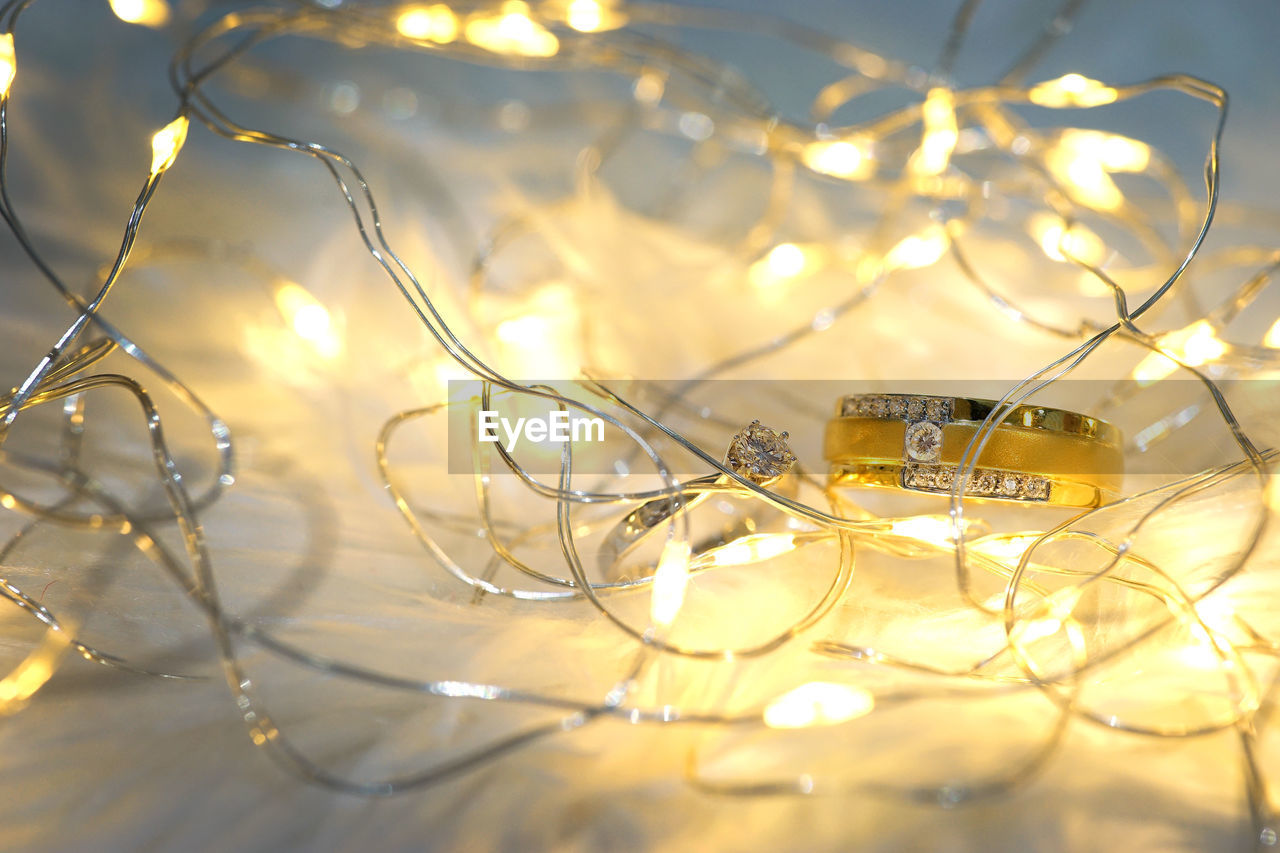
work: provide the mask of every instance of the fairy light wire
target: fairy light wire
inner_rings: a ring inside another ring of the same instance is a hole
[[[561,590],[511,590],[469,572],[429,535],[398,485],[387,454],[390,437],[400,424],[441,410],[434,406],[402,413],[385,424],[375,446],[385,487],[417,538],[447,571],[476,590],[538,601],[581,598],[638,643],[634,660],[599,704],[577,704],[553,697],[461,681],[418,682],[314,654],[243,623],[223,609],[198,512],[233,481],[231,431],[197,396],[101,316],[100,310],[126,269],[147,208],[180,147],[156,150],[153,167],[128,219],[119,249],[93,299],[74,297],[28,238],[7,193],[7,90],[0,100],[0,211],[30,260],[78,313],[19,388],[4,398],[6,430],[24,409],[57,402],[63,406],[63,457],[55,468],[2,451],[8,463],[41,470],[62,480],[69,495],[98,504],[106,512],[86,516],[5,496],[36,523],[97,524],[128,529],[139,549],[162,566],[207,615],[225,675],[250,730],[275,759],[306,778],[332,788],[367,794],[388,794],[442,781],[542,739],[612,715],[652,723],[760,724],[761,714],[681,714],[678,710],[625,707],[638,680],[661,653],[724,660],[768,654],[817,624],[836,604],[852,578],[855,547],[893,549],[884,519],[845,517],[834,500],[831,513],[766,491],[734,474],[662,418],[624,399],[597,377],[586,384],[593,393],[735,482],[725,493],[748,495],[828,532],[840,543],[840,557],[829,586],[813,609],[775,637],[746,649],[698,650],[668,642],[660,625],[638,629],[612,611],[605,598],[612,590],[652,585],[652,578],[614,585],[592,581],[583,565],[577,544],[585,525],[572,519],[578,505],[621,505],[662,495],[680,502],[686,491],[637,427],[593,404],[544,386],[522,385],[503,376],[452,331],[418,278],[390,247],[371,187],[353,161],[325,146],[246,127],[231,120],[204,90],[208,81],[258,47],[282,35],[335,39],[344,26],[373,43],[400,43],[380,16],[299,3],[293,12],[251,10],[217,18],[178,50],[169,71],[183,131],[188,116],[221,138],[307,155],[319,161],[336,184],[366,250],[408,302],[412,312],[448,356],[482,382],[486,402],[495,388],[603,417],[652,463],[664,486],[642,494],[574,489],[571,447],[565,444],[557,485],[542,484],[500,446],[495,455],[529,493],[553,501],[557,537],[570,578],[549,576],[520,561],[496,531],[483,459],[474,466],[481,523],[497,563]],[[235,649],[240,639],[318,672],[443,698],[521,702],[566,712],[558,720],[525,729],[422,771],[366,784],[329,772],[287,738],[268,713]],[[1189,248],[1163,282],[1132,311],[1124,292],[1101,267],[1068,257],[1112,290],[1118,320],[1009,390],[967,447],[958,483],[973,469],[1000,418],[1079,366],[1113,335],[1160,352],[1157,339],[1141,331],[1135,322],[1172,292],[1200,252],[1218,205],[1218,149],[1225,121],[1226,93],[1187,75],[1171,75],[1112,90],[1117,101],[1166,87],[1208,101],[1219,109],[1205,164],[1206,208]],[[85,393],[122,388],[141,404],[154,465],[183,543],[183,560],[168,551],[149,526],[157,521],[132,512],[80,469]],[[701,27],[765,34],[833,58],[875,84],[890,81],[924,93],[929,84],[907,67],[859,50],[825,33],[783,21],[656,4],[626,8],[636,24]],[[205,416],[221,462],[220,474],[205,495],[192,499],[166,441],[159,412],[135,379],[111,373],[80,377],[114,347],[155,373],[188,405]],[[1080,673],[1139,646],[1157,627],[1077,666],[1042,678],[1022,659],[1025,684],[1060,700],[1054,725],[1039,749],[1006,774],[958,788],[867,786],[859,790],[949,804],[1009,790],[1029,778],[1057,751],[1068,720],[1092,718],[1072,699]],[[1261,485],[1272,455],[1255,447],[1208,373],[1174,357],[1202,383],[1246,460],[1141,498],[1157,498],[1118,544],[1105,544],[1111,560],[1079,583],[1133,583],[1115,575],[1120,563],[1137,561],[1132,543],[1149,519],[1221,482],[1250,473]],[[958,489],[951,496],[952,539],[941,553],[954,553],[957,587],[973,608],[993,613],[970,592],[971,567],[1008,575],[1003,612],[1009,651],[1017,658],[1015,596],[1036,587],[1025,577],[1035,545],[1026,549],[1012,572],[965,547],[972,537]],[[1067,0],[997,87],[949,91],[955,113],[1030,101],[1027,91],[1013,87],[1084,5]],[[632,64],[655,58],[681,68],[695,84],[716,81],[715,64],[669,46],[659,37],[621,32],[615,40]],[[811,323],[721,360],[678,388],[673,401],[687,397],[706,379],[774,354],[818,331]],[[773,235],[788,197],[792,160],[782,157],[767,209],[738,251],[758,254]],[[921,108],[914,105],[854,127],[829,129],[838,136],[857,133],[886,138],[920,125]],[[1172,576],[1152,564],[1152,572],[1168,585],[1169,619],[1206,628],[1191,597]],[[978,3],[965,0],[938,63],[940,77],[949,76]],[[718,787],[694,771],[693,784],[730,793],[814,793],[814,784],[764,782]],[[1239,572],[1262,538],[1265,511],[1242,541],[1241,555],[1224,567],[1209,594]],[[870,300],[890,273],[884,268],[830,311],[833,322]],[[53,614],[6,582],[4,597],[58,631]],[[778,121],[746,86],[732,92],[747,119]],[[493,56],[474,45],[449,48],[463,58],[533,68],[534,60]],[[1256,790],[1262,786],[1248,738],[1241,734],[1253,773],[1249,778],[1255,824],[1269,819]],[[952,234],[947,245],[962,271],[976,286],[985,281]],[[15,0],[0,10],[0,28],[9,35],[31,0]],[[70,349],[90,324],[104,330],[112,344],[90,344],[73,354]],[[689,542],[688,518],[671,522],[667,543]],[[608,52],[594,49],[566,51],[573,61],[602,62]],[[814,650],[855,657],[852,645],[820,640]],[[891,233],[892,206],[873,233],[872,246]],[[82,644],[76,649],[103,662],[126,663]],[[1075,339],[1091,331],[1040,326],[1048,332]],[[1043,542],[1081,520],[1075,518],[1041,535]],[[987,288],[992,303],[1017,310],[1015,304]],[[1206,729],[1150,731],[1161,736],[1198,734]],[[892,708],[896,699],[885,693],[876,702]],[[860,91],[851,83],[830,98]],[[197,54],[221,50],[198,65]],[[1242,716],[1226,724],[1244,730]],[[881,656],[863,663],[896,663]],[[928,691],[899,701],[939,695]]]

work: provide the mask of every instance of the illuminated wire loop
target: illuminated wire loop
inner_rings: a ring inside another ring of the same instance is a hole
[[[826,429],[824,455],[830,465],[830,483],[839,486],[880,486],[947,495],[954,490],[969,447],[988,415],[997,408],[997,402],[979,399],[891,394],[864,394],[843,397]],[[1102,420],[1069,411],[1027,405],[1015,407],[994,427],[968,473],[962,493],[965,497],[1083,507],[1097,506],[1119,496],[1124,471],[1119,430]]]

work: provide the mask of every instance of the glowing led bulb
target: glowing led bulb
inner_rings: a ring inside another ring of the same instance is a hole
[[[1026,550],[1033,545],[1039,535],[1035,534],[993,534],[969,544],[970,550],[982,554],[1006,565],[1013,567],[1017,566]],[[998,595],[1001,602],[999,606],[1003,606],[1004,593]]]
[[[1095,161],[1110,172],[1142,172],[1150,165],[1151,149],[1146,143],[1121,135],[1086,129],[1068,129],[1063,131],[1055,148],[1068,153],[1075,158],[1087,158]]]
[[[1189,327],[1191,333],[1182,344],[1181,359],[1184,363],[1190,366],[1198,366],[1221,357],[1226,352],[1226,345],[1216,334],[1213,328],[1207,321],[1201,320]]]
[[[688,584],[691,552],[687,541],[669,540],[663,550],[652,583],[650,609],[650,616],[653,623],[663,628],[672,624],[683,603]]]
[[[912,171],[920,175],[937,175],[945,171],[958,140],[958,132],[952,92],[945,88],[937,87],[930,90],[922,107],[924,133],[921,145],[911,162]]]
[[[839,178],[854,180],[869,177],[874,171],[875,164],[865,143],[853,140],[835,140],[833,141],[816,141],[806,145],[801,154],[802,162],[813,171]]]
[[[496,53],[537,57],[547,57],[555,55],[559,48],[559,42],[555,35],[531,18],[528,5],[520,0],[508,0],[502,4],[500,15],[473,18],[466,23],[465,34],[468,41],[477,46]]]
[[[14,42],[12,33],[0,33],[0,99],[7,97],[16,74],[16,60]]]
[[[1150,165],[1151,149],[1145,143],[1119,135],[1092,130],[1069,129],[1062,132],[1059,140],[1046,154],[1045,162],[1051,173],[1061,182],[1076,201],[1100,210],[1115,210],[1123,204],[1124,196],[1111,178],[1110,172],[1142,172]]]
[[[396,30],[406,38],[443,44],[451,42],[457,37],[459,26],[457,15],[447,6],[440,3],[429,6],[416,5],[404,8],[396,18]]]
[[[494,331],[496,339],[502,346],[503,361],[535,376],[555,376],[571,374],[577,371],[581,362],[582,315],[575,290],[562,283],[546,284],[533,292],[525,302],[521,313],[499,322]]]
[[[827,682],[809,682],[777,698],[766,707],[763,717],[765,724],[772,728],[785,729],[838,724],[867,715],[874,709],[874,696],[863,688]]]
[[[160,27],[166,24],[170,18],[170,9],[166,0],[110,0],[110,6],[118,18],[124,22],[151,27]]]
[[[21,710],[27,702],[51,677],[61,657],[70,644],[69,634],[67,630],[51,629],[46,631],[40,644],[20,663],[0,681],[0,714],[9,715]]]
[[[765,288],[797,278],[807,271],[811,272],[817,261],[816,253],[812,250],[803,248],[793,243],[781,243],[775,247],[761,259],[753,264],[748,271],[748,278],[755,287]]]
[[[761,534],[744,536],[716,549],[712,552],[714,566],[746,565],[765,561],[795,550],[794,534],[786,534]]]
[[[771,250],[766,259],[772,272],[776,275],[782,277],[793,277],[802,272],[805,266],[805,256],[803,250],[795,244],[789,243],[782,243]]]
[[[1148,354],[1134,369],[1133,376],[1140,385],[1147,385],[1164,378],[1173,373],[1179,367],[1174,359],[1190,367],[1199,366],[1221,357],[1226,351],[1226,345],[1217,335],[1211,324],[1205,320],[1200,320],[1183,329],[1168,333],[1160,337],[1158,345],[1161,351]]]
[[[1280,349],[1280,319],[1277,319],[1265,334],[1262,341],[1262,346]]]
[[[939,516],[930,516],[926,515],[897,519],[892,522],[891,529],[892,534],[919,540],[948,548],[954,539],[954,525],[950,518]]]
[[[309,343],[324,358],[334,358],[342,352],[342,341],[334,329],[330,312],[304,288],[294,282],[283,282],[277,287],[274,296],[277,307],[285,321],[298,336]]]
[[[601,5],[597,0],[571,0],[567,10],[567,23],[574,29],[584,32],[593,32],[598,30],[603,26],[604,14]]]
[[[1039,214],[1031,219],[1030,229],[1046,256],[1057,262],[1079,261],[1092,266],[1100,265],[1106,256],[1106,246],[1096,234],[1080,223],[1074,223],[1068,228],[1062,220],[1050,214]]]
[[[931,265],[939,260],[946,252],[951,242],[944,227],[935,224],[917,234],[906,236],[885,255],[884,265],[888,270],[920,268]]]
[[[1032,103],[1042,106],[1055,108],[1072,107],[1089,107],[1098,106],[1114,102],[1118,96],[1117,90],[1098,81],[1076,73],[1069,73],[1058,79],[1043,82],[1031,88],[1027,97]]]
[[[152,139],[153,160],[151,166],[151,175],[157,175],[171,167],[175,161],[186,140],[189,124],[188,119],[184,116],[180,116],[155,133]]]

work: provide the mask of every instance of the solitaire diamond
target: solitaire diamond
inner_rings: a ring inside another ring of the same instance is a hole
[[[776,431],[762,425],[757,419],[733,437],[725,456],[726,466],[735,473],[757,484],[764,484],[786,474],[796,462],[796,457],[787,444],[788,433]]]
[[[905,438],[905,446],[906,452],[910,459],[921,462],[934,462],[940,458],[943,437],[941,429],[936,424],[925,421],[911,424],[907,427]]]

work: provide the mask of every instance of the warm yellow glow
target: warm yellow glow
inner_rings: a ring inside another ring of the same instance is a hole
[[[12,33],[0,33],[0,99],[7,97],[16,74],[16,59],[14,43]]]
[[[321,356],[331,359],[341,354],[343,347],[342,338],[336,333],[330,312],[319,301],[300,285],[290,282],[283,282],[277,288],[274,295],[277,307],[285,321],[299,337],[308,342]]]
[[[1235,662],[1223,651],[1230,648],[1229,642],[1216,636],[1214,632],[1198,622],[1192,620],[1188,625],[1188,629],[1195,643],[1178,647],[1173,653],[1183,666],[1194,669],[1210,670],[1229,669]]]
[[[895,245],[885,256],[884,265],[887,270],[919,268],[931,265],[939,260],[946,252],[950,244],[947,232],[940,224],[929,227],[917,234],[908,236]]]
[[[1055,149],[1068,153],[1074,158],[1085,158],[1093,160],[1110,172],[1142,172],[1148,167],[1151,157],[1151,149],[1146,143],[1124,136],[1095,130],[1077,129],[1067,129],[1062,132]]]
[[[1081,592],[1078,588],[1072,587],[1059,590],[1046,597],[1041,603],[1046,612],[1045,617],[1018,623],[1011,634],[1011,639],[1018,644],[1026,644],[1051,636],[1060,630],[1071,615],[1080,598]]]
[[[946,170],[958,139],[958,132],[952,92],[948,89],[939,87],[930,90],[922,107],[923,125],[923,136],[921,146],[911,160],[911,168],[917,175],[938,175]]]
[[[875,703],[873,695],[864,688],[828,682],[809,682],[777,698],[766,707],[763,716],[765,724],[772,728],[785,729],[839,724],[866,715],[872,711]]]
[[[157,175],[170,168],[175,161],[186,140],[189,124],[188,119],[184,116],[180,116],[155,133],[152,139],[153,158],[151,166],[151,175]]]
[[[1208,321],[1200,320],[1183,329],[1168,333],[1158,340],[1159,352],[1151,352],[1134,368],[1133,377],[1140,385],[1150,384],[1171,375],[1178,367],[1176,360],[1190,367],[1199,366],[1221,357],[1226,351],[1226,345],[1218,336]]]
[[[811,247],[803,247],[793,243],[783,243],[776,246],[762,258],[751,266],[748,271],[748,279],[755,287],[766,288],[813,273],[821,264],[821,254],[818,249]]]
[[[805,253],[800,247],[792,243],[782,243],[770,251],[765,260],[772,274],[781,278],[787,278],[797,276],[805,269]]]
[[[554,56],[558,51],[559,42],[555,35],[531,18],[528,5],[520,0],[508,0],[502,4],[500,15],[473,18],[466,23],[465,33],[467,40],[479,47],[500,54],[540,57]]]
[[[1262,346],[1280,349],[1280,319],[1276,320],[1265,334],[1262,341]]]
[[[457,16],[448,6],[441,4],[428,6],[417,5],[404,8],[396,18],[396,30],[406,38],[443,44],[451,42],[458,36],[459,24]]]
[[[534,315],[524,315],[501,322],[497,327],[495,332],[497,339],[507,344],[528,345],[537,345],[548,337],[552,331],[553,324],[550,318]]]
[[[170,15],[170,9],[166,0],[110,0],[110,6],[119,19],[125,22],[151,27],[161,27],[169,21]]]
[[[1178,366],[1175,362],[1160,353],[1152,352],[1136,365],[1133,371],[1133,378],[1140,385],[1145,386],[1165,378],[1177,370]]]
[[[633,85],[633,93],[636,100],[646,104],[657,104],[663,96],[666,84],[665,77],[656,71],[646,70],[635,81]]]
[[[593,32],[600,29],[603,21],[603,11],[599,3],[594,0],[570,0],[565,19],[571,28],[584,32]]]
[[[1092,266],[1100,265],[1106,256],[1106,246],[1100,237],[1081,223],[1073,223],[1068,229],[1062,220],[1051,214],[1038,214],[1031,219],[1030,229],[1046,256],[1057,262],[1079,262]]]
[[[596,32],[618,28],[626,23],[626,15],[620,11],[612,0],[570,0],[565,11],[565,21],[572,28],[581,32]]]
[[[1115,210],[1121,207],[1124,201],[1123,194],[1099,161],[1091,158],[1072,156],[1056,150],[1047,155],[1046,162],[1049,168],[1062,182],[1072,198],[1083,204],[1098,210]]]
[[[954,540],[954,525],[949,517],[934,515],[921,515],[893,520],[891,527],[891,534],[910,538],[949,548]]]
[[[712,565],[718,567],[737,565],[745,565],[765,561],[795,550],[794,534],[759,534],[744,536],[711,551],[707,555],[712,558]]]
[[[11,494],[5,494],[0,497],[0,507],[12,510],[17,506],[16,498]]]
[[[1190,335],[1183,341],[1179,360],[1190,366],[1198,366],[1221,357],[1226,352],[1226,345],[1216,334],[1212,326],[1206,320],[1201,320],[1189,327]]]
[[[59,660],[71,642],[66,631],[50,629],[45,633],[40,644],[0,682],[0,714],[9,715],[21,710],[27,702],[51,677]]]
[[[874,173],[875,165],[869,146],[864,140],[851,140],[817,141],[807,144],[804,148],[801,155],[802,162],[813,171],[839,178],[854,180],[867,178]]]
[[[502,349],[503,363],[511,369],[533,376],[551,376],[572,375],[580,368],[582,357],[582,315],[575,291],[564,283],[549,283],[540,287],[521,303],[520,312],[498,323],[493,332]]]
[[[653,623],[662,627],[670,626],[674,620],[683,603],[688,584],[691,552],[689,542],[680,540],[669,540],[663,550],[653,577],[650,607],[650,616]]]
[[[1016,567],[1027,549],[1031,547],[1038,538],[1038,534],[994,534],[977,540],[969,545],[969,549],[1011,567]]]
[[[1092,130],[1070,129],[1063,132],[1058,142],[1046,155],[1046,166],[1065,187],[1076,201],[1101,210],[1116,210],[1124,203],[1124,196],[1110,176],[1113,172],[1142,172],[1150,164],[1151,150],[1145,143],[1119,135]]]
[[[1042,106],[1055,108],[1074,107],[1094,107],[1114,102],[1118,95],[1117,90],[1100,82],[1076,73],[1070,73],[1060,78],[1040,83],[1030,89],[1028,97],[1032,103]]]

